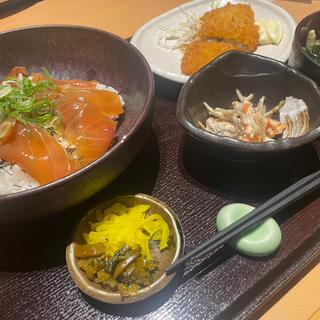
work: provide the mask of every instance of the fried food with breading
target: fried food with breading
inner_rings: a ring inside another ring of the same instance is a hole
[[[207,12],[201,19],[203,23],[199,32],[200,40],[216,39],[236,43],[242,45],[247,49],[252,52],[257,49],[259,38],[259,28],[255,24],[254,13],[249,5],[239,4],[227,4],[226,6]]]
[[[222,42],[195,41],[185,47],[185,51],[181,63],[181,69],[182,73],[187,75],[191,75],[205,65],[222,54],[228,51],[233,50],[243,50],[238,46],[230,43]]]

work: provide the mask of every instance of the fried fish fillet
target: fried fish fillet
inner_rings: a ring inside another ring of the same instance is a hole
[[[227,4],[226,6],[207,12],[201,19],[203,23],[199,32],[200,40],[217,39],[230,42],[238,43],[250,51],[255,51],[257,47],[259,38],[259,28],[255,24],[254,13],[249,5],[239,4]]]
[[[202,67],[225,52],[232,50],[243,50],[238,46],[230,43],[222,42],[195,41],[190,44],[191,45],[186,46],[184,54],[181,63],[181,70],[183,74],[190,75],[197,71]]]

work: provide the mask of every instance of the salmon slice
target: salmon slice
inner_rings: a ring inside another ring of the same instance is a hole
[[[95,80],[90,80],[90,81],[78,79],[71,79],[67,80],[57,79],[53,79],[53,81],[56,85],[60,86],[65,85],[73,86],[81,88],[96,88],[99,82]],[[32,80],[35,84],[36,83],[43,80],[48,80],[48,76],[41,73],[32,72],[31,77],[32,75]],[[15,67],[10,71],[10,75],[16,76],[18,73],[25,70],[23,67]]]
[[[96,88],[98,81],[94,80],[89,81],[77,79],[67,80],[63,80],[55,79],[54,82],[55,84],[60,85],[68,85],[85,88]]]
[[[41,184],[45,184],[61,178],[75,170],[75,166],[69,158],[62,146],[45,130],[31,125],[25,125],[17,121],[10,135],[2,145],[0,145],[0,159],[4,159],[9,162],[17,164],[31,176]]]
[[[60,86],[61,93],[61,97],[57,103],[59,104],[64,101],[78,101],[87,103],[92,106],[99,109],[104,115],[111,117],[117,117],[124,112],[119,96],[116,92],[112,92],[108,90],[101,90],[94,88],[80,88],[67,85],[62,85],[64,86]]]
[[[8,76],[11,77],[15,77],[20,73],[25,76],[29,76],[29,74],[25,67],[17,67],[19,66],[12,68],[9,73]]]
[[[99,83],[94,80],[88,81],[75,79],[67,80],[59,80],[53,79],[54,83],[59,87],[55,91],[62,92],[62,98],[60,101],[70,100],[79,101],[84,101],[99,108],[106,115],[112,117],[116,117],[124,112],[122,104],[119,97],[117,93],[107,90],[100,90],[95,88]],[[48,77],[40,73],[32,73],[32,81],[35,83],[44,80],[48,80]]]
[[[64,125],[63,134],[64,139],[70,144],[70,147],[74,149],[81,166],[82,167],[97,159],[107,150],[111,143],[116,129],[116,122],[108,117],[102,115],[102,113],[93,106],[86,103],[72,103],[61,105],[58,108],[62,116]]]
[[[62,133],[65,140],[68,141],[75,150],[76,155],[78,156],[81,167],[86,165],[95,160],[107,151],[112,141],[116,128],[117,122],[112,119],[124,111],[119,97],[116,93],[105,90],[89,89],[81,89],[70,87],[61,87],[61,95],[57,102],[57,110],[61,113],[63,125]]]

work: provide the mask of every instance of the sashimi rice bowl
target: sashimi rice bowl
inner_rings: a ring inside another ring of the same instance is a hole
[[[105,86],[96,81],[72,80],[60,80],[52,78],[48,70],[38,73],[34,72],[30,74],[24,67],[14,67],[0,85],[0,195],[15,192],[22,191],[58,180],[96,160],[107,151],[113,139],[117,125],[117,118],[124,113],[124,102],[122,98],[114,88]]]
[[[0,34],[1,55],[0,72],[0,204],[3,209],[0,215],[0,221],[24,220],[31,216],[41,216],[67,208],[93,195],[116,178],[127,166],[137,153],[145,140],[146,134],[150,127],[151,108],[154,88],[152,74],[145,60],[137,50],[125,41],[113,35],[96,29],[64,26],[32,27]],[[87,42],[86,46],[77,51],[77,47],[84,38]],[[49,200],[52,206],[44,209],[42,204]],[[27,214],[19,213],[23,207]],[[23,54],[21,48],[28,54]]]

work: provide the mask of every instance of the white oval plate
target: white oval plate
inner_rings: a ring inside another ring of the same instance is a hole
[[[181,73],[180,66],[182,55],[181,50],[169,50],[159,46],[157,41],[166,33],[159,28],[159,26],[164,26],[168,28],[176,28],[180,23],[185,21],[186,19],[180,8],[189,13],[194,13],[200,16],[211,9],[212,0],[200,0],[190,2],[173,9],[153,19],[141,27],[131,39],[131,43],[140,50],[147,60],[150,65],[153,72],[161,77],[181,83],[185,83],[189,77]],[[262,18],[272,18],[278,20],[281,24],[284,30],[284,35],[279,45],[271,45],[259,46],[255,53],[275,59],[284,62],[288,59],[290,52],[296,25],[292,17],[283,9],[269,1],[263,0],[250,0],[245,3],[249,3],[255,12],[255,19],[258,20]],[[234,0],[232,3],[243,3],[243,1]]]

